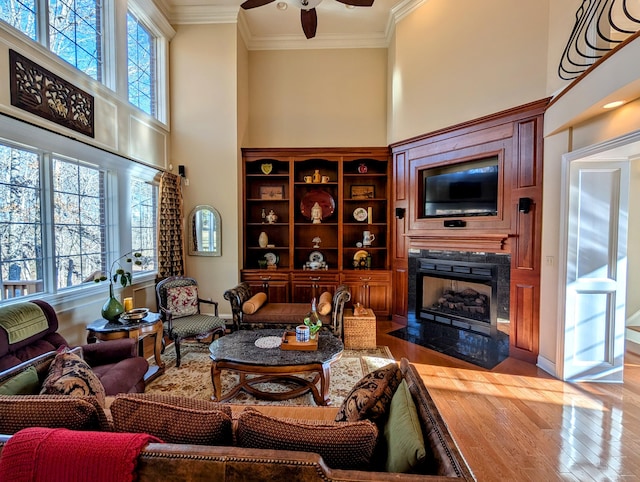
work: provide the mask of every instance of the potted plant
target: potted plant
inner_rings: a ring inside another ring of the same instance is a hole
[[[141,258],[143,253],[135,251],[131,251],[116,259],[112,264],[107,276],[103,272],[99,277],[95,277],[94,280],[97,283],[104,281],[109,280],[109,298],[102,307],[101,313],[104,318],[111,322],[115,322],[124,311],[124,307],[114,295],[114,283],[119,283],[123,288],[132,283],[132,276],[131,272],[124,269],[121,262],[129,264],[133,263],[138,266],[142,264]]]

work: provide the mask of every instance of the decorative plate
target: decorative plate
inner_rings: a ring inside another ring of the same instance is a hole
[[[149,308],[136,308],[138,309],[133,309],[126,312],[121,315],[120,318],[126,321],[138,321],[146,317],[149,311]]]
[[[264,255],[264,257],[267,261],[267,265],[271,265],[272,266],[277,265],[277,264],[279,260],[279,256],[274,253],[269,252]]]
[[[263,163],[262,165],[261,163],[261,168],[262,172],[266,175],[270,174],[272,171],[273,166],[272,163]]]
[[[303,215],[311,220],[312,208],[317,201],[322,210],[322,218],[323,220],[329,217],[335,210],[335,201],[329,193],[323,190],[313,189],[304,195],[300,204],[300,209]]]
[[[358,250],[354,255],[354,261],[358,261],[358,262],[362,259],[367,257],[369,255],[368,251],[364,250]]]
[[[368,216],[368,213],[366,209],[361,207],[357,207],[353,212],[353,217],[358,221],[366,221]]]
[[[321,263],[324,261],[324,257],[322,253],[318,251],[315,251],[311,253],[309,257],[310,262],[317,262]]]

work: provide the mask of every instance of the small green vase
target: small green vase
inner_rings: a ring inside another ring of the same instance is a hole
[[[124,307],[123,306],[114,295],[113,285],[114,284],[110,283],[109,288],[109,298],[103,306],[101,311],[102,317],[106,319],[110,322],[116,322],[124,311]]]

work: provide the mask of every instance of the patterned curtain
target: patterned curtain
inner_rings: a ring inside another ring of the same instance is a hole
[[[158,226],[158,270],[157,281],[170,276],[180,276],[184,275],[183,218],[183,206],[180,176],[166,172],[161,175]]]

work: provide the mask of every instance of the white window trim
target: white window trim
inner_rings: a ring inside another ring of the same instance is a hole
[[[128,208],[129,203],[128,181],[118,182],[118,179],[127,180],[133,175],[139,178],[156,179],[159,170],[145,165],[32,125],[0,114],[0,131],[4,142],[35,152],[46,153],[51,153],[62,158],[77,159],[96,165],[105,170],[105,191],[107,211],[107,249],[108,259],[115,259],[130,250],[130,233],[131,223]],[[97,297],[106,297],[108,292],[105,283],[94,283],[95,286],[76,286],[62,289],[56,293],[47,292],[21,297],[20,300],[42,299],[53,304],[71,302]],[[42,230],[52,230],[50,212],[53,199],[49,199],[42,207],[45,223]],[[145,283],[155,280],[156,272],[148,272],[134,276],[134,284]],[[49,289],[54,283],[51,267],[46,262],[44,267]],[[52,246],[45,244],[43,248],[47,258],[52,257]],[[46,183],[50,182],[42,170]],[[14,299],[2,301],[10,303]],[[36,138],[38,145],[33,145]],[[41,188],[50,187],[42,184]],[[120,202],[123,198],[127,202]]]

